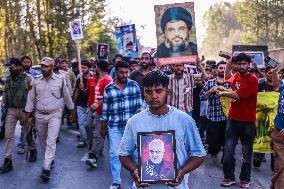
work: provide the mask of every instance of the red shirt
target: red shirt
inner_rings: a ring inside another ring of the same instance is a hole
[[[95,93],[94,102],[97,103],[101,100],[103,99],[103,95],[105,87],[112,81],[112,77],[108,76],[110,75],[106,75],[100,79],[97,84],[95,88]],[[100,114],[102,113],[102,105],[100,105],[96,110],[97,113]]]
[[[237,92],[236,93],[238,94],[239,98],[235,100],[231,100],[230,107],[228,115],[229,118],[237,121],[246,122],[255,122],[256,120],[256,106],[257,102],[258,86],[258,80],[256,76],[252,74],[247,74],[249,75],[242,76],[238,73],[237,73],[229,79],[227,81],[231,86],[232,90]]]
[[[89,90],[89,94],[87,102],[87,106],[90,107],[94,102],[95,92],[95,88],[98,82],[98,79],[94,77],[89,77],[87,81],[87,86],[86,88],[88,92]]]

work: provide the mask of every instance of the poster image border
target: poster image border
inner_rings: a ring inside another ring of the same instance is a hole
[[[97,43],[96,48],[97,52],[96,57],[98,60],[104,60],[108,61],[109,59],[109,44],[107,43]],[[107,54],[107,59],[99,59],[99,50],[98,52],[99,48],[98,50],[99,45],[106,45],[107,46],[107,50],[108,56]]]
[[[142,177],[142,166],[141,151],[142,153],[141,140],[142,136],[160,135],[167,134],[171,134],[172,136],[172,147],[173,151],[172,153],[173,157],[174,169],[174,178],[176,178],[177,174],[177,161],[176,148],[175,131],[173,130],[170,130],[166,131],[161,131],[143,132],[138,132],[137,135],[137,143],[138,161],[138,172],[139,178],[140,178],[142,183],[162,183],[171,181],[175,181],[171,179],[153,180],[144,180],[143,182],[141,175]]]
[[[84,38],[83,29],[82,25],[82,21],[79,19],[75,19],[69,22],[69,28],[72,40],[79,40]],[[77,22],[78,20],[80,24],[81,34],[79,35],[74,35],[73,32],[72,24],[73,22]]]

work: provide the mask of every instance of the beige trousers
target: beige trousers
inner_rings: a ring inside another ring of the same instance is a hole
[[[24,130],[24,136],[27,136],[27,133],[28,131],[24,124],[25,116],[24,109],[22,108],[8,108],[5,120],[5,133],[4,158],[11,158],[12,154],[12,151],[14,143],[14,138],[16,126],[17,122],[20,121],[20,123]],[[32,138],[32,142],[31,140],[30,145],[28,145],[26,138],[27,137],[24,138],[25,146],[30,150],[36,149],[35,142]]]
[[[272,179],[271,189],[283,189],[284,185],[284,138],[281,138],[278,131],[274,130],[272,133],[272,138],[274,153],[275,162],[275,166]]]
[[[60,130],[61,122],[62,111],[58,110],[60,111],[50,114],[41,114],[37,112],[35,114],[35,128],[36,128],[39,140],[42,150],[44,153],[44,161],[43,168],[46,170],[50,170],[51,163],[54,159],[56,150],[56,141]]]

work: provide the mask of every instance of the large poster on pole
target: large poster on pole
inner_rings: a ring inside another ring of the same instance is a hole
[[[195,20],[194,5],[193,1],[188,3],[181,3],[161,5],[157,5],[154,7],[155,13],[156,28],[157,44],[157,55],[159,65],[171,64],[175,64],[195,62],[197,55],[197,48],[196,35]]]
[[[116,28],[116,44],[118,52],[124,56],[127,57],[133,58],[138,57],[138,46],[136,34],[135,24],[130,25],[122,26]]]
[[[74,20],[70,22],[69,21],[69,26],[72,40],[78,40],[83,39],[83,31],[81,21],[80,19],[76,19]]]

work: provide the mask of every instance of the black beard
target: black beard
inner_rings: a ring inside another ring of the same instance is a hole
[[[150,64],[146,64],[142,63],[141,66],[143,69],[148,69],[150,66]]]
[[[172,52],[174,53],[183,51],[186,47],[185,43],[183,41],[182,44],[181,44],[175,49],[174,49],[172,44],[170,41],[170,47]]]
[[[218,77],[223,78],[224,78],[224,74],[222,74],[218,73]]]

